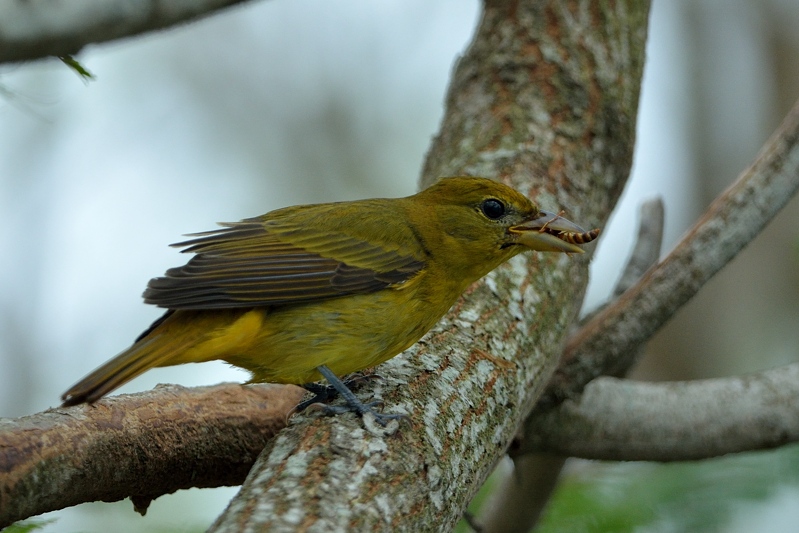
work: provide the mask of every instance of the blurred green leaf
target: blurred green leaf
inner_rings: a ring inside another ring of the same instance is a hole
[[[466,511],[476,517],[479,516],[479,511],[485,502],[487,498],[495,488],[497,482],[500,478],[498,472],[502,468],[497,468],[489,477],[472,500]],[[475,532],[465,519],[461,519],[457,524],[453,533],[471,533]]]
[[[65,55],[57,57],[71,69],[75,72],[85,81],[92,81],[96,79],[95,76],[79,63],[73,56],[69,55]]]
[[[741,454],[703,461],[665,464],[643,463],[608,463],[581,461],[570,463],[535,533],[618,533],[674,531],[722,531],[741,503],[763,502],[773,495],[778,488],[788,485],[799,487],[799,446],[791,445],[772,451]],[[479,517],[479,508],[496,485],[497,477],[495,472],[480,490],[468,509]],[[455,533],[472,533],[470,526],[461,519]]]
[[[2,530],[2,533],[26,533],[40,529],[41,529],[57,520],[52,519],[50,520],[28,520],[15,523]]]
[[[740,502],[765,501],[781,485],[799,485],[799,446],[788,446],[775,451],[743,454],[699,462],[656,465],[639,463],[629,464],[578,463],[574,472],[567,474],[552,500],[536,533],[591,532],[614,533],[633,532],[644,528],[648,531],[721,531]]]

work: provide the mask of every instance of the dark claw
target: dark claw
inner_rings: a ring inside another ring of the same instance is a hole
[[[383,401],[376,401],[364,403],[357,399],[351,391],[349,387],[357,388],[365,382],[382,378],[375,374],[366,375],[360,374],[351,375],[347,380],[343,382],[325,366],[320,366],[318,369],[331,385],[327,386],[316,383],[302,385],[305,389],[314,394],[313,398],[302,402],[289,412],[289,418],[296,413],[308,409],[318,410],[327,415],[336,415],[348,412],[355,412],[362,416],[368,413],[372,414],[376,422],[384,427],[392,420],[410,420],[409,416],[402,414],[383,414],[374,410],[378,407],[382,407]],[[344,397],[346,404],[333,406],[326,403],[340,395]]]
[[[404,421],[410,422],[411,418],[407,415],[399,413],[378,413],[374,411],[369,411],[373,414],[376,423],[383,427],[386,427],[388,423],[393,420]]]
[[[410,418],[404,414],[386,414],[375,411],[374,408],[382,407],[383,401],[374,401],[367,403],[362,403],[358,406],[344,405],[329,405],[321,403],[313,403],[306,407],[310,410],[317,410],[328,416],[340,415],[349,412],[356,412],[363,417],[366,413],[370,413],[374,418],[376,423],[384,427],[392,420],[405,420],[410,421]]]
[[[371,374],[355,373],[347,376],[343,382],[345,386],[352,390],[356,390],[365,383],[373,381],[382,381],[385,379],[378,374],[373,373]]]

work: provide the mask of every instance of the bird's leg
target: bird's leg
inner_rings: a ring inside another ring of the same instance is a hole
[[[315,394],[315,397],[298,405],[292,412],[298,412],[312,405],[316,405],[327,414],[339,414],[345,412],[355,412],[362,416],[367,413],[371,413],[374,417],[376,422],[385,427],[388,421],[407,418],[404,414],[384,414],[376,412],[374,408],[383,404],[378,401],[370,402],[365,404],[359,400],[346,385],[351,384],[356,385],[365,380],[373,378],[370,376],[360,376],[343,383],[326,365],[320,365],[317,369],[331,386],[327,387],[316,384],[304,385],[305,388]],[[324,405],[320,403],[328,400],[340,394],[346,402],[347,406],[334,406]]]
[[[300,386],[315,395],[313,397],[300,403],[292,410],[292,414],[302,411],[311,405],[326,403],[335,399],[339,394],[338,390],[332,385],[324,385],[317,383],[307,383]],[[357,390],[364,382],[375,380],[380,380],[383,378],[377,374],[373,374],[353,373],[343,380],[343,385],[350,390]]]

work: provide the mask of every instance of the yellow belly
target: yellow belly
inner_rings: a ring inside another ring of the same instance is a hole
[[[428,331],[457,299],[463,287],[453,287],[448,298],[437,297],[438,304],[432,304],[425,288],[417,286],[413,280],[407,286],[361,295],[354,295],[296,306],[219,311],[178,311],[158,329],[159,337],[170,343],[179,337],[175,332],[180,331],[184,340],[171,348],[172,355],[157,365],[164,366],[221,359],[251,372],[253,381],[302,384],[322,379],[315,367],[325,365],[338,375],[343,375],[382,363],[412,345]]]
[[[259,331],[255,332],[249,346],[223,357],[225,361],[253,372],[253,381],[301,384],[322,379],[315,368],[324,364],[338,375],[343,375],[382,363],[412,345],[430,329],[449,307],[440,312],[431,313],[427,303],[412,300],[410,292],[389,290],[376,294],[353,296],[300,306],[274,310],[252,310],[241,318],[253,322],[249,315],[258,313],[263,317]]]

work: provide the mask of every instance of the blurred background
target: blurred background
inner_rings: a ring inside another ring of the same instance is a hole
[[[51,408],[69,385],[128,345],[161,312],[140,302],[147,280],[186,260],[167,246],[185,233],[212,229],[217,221],[233,221],[291,204],[413,194],[427,147],[440,122],[448,77],[456,57],[465,49],[480,15],[477,0],[277,1],[252,3],[177,29],[89,48],[77,57],[98,79],[86,83],[56,60],[0,68],[0,417],[16,417]],[[593,263],[586,309],[605,300],[628,254],[636,229],[631,223],[642,199],[661,194],[666,204],[666,251],[707,205],[744,169],[799,95],[799,3],[794,1],[654,0],[634,172]],[[665,465],[574,462],[542,527],[545,531],[795,531],[799,520],[799,449],[794,447],[691,464]],[[644,379],[689,379],[755,371],[799,360],[799,203],[795,200],[741,256],[725,269],[650,344],[636,375]],[[84,505],[42,517],[55,520],[41,531],[203,531],[222,510],[237,489],[189,490],[155,500],[144,519],[133,513],[130,502]],[[245,374],[218,363],[152,370],[120,390],[129,393],[169,381],[187,386],[246,379]]]

